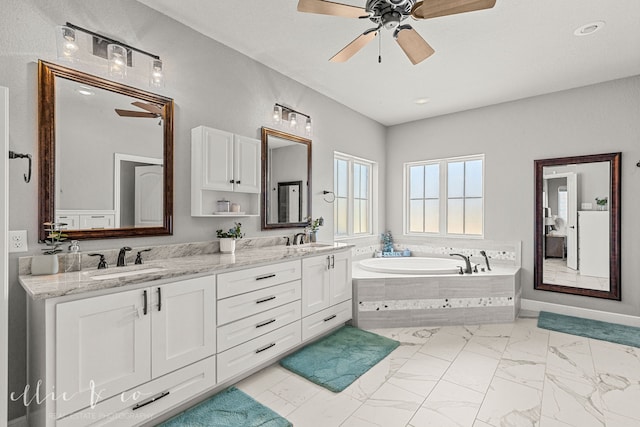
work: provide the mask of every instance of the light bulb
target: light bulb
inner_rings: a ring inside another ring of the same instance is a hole
[[[279,106],[277,105],[275,105],[273,111],[273,122],[276,124],[280,124],[281,122],[281,111]]]
[[[56,42],[57,44],[58,58],[67,61],[76,61],[76,55],[79,49],[76,38],[76,33],[74,29],[66,26],[57,26],[56,29],[57,33]]]
[[[310,117],[307,117],[305,125],[305,131],[307,136],[310,136],[312,132],[312,128],[311,119]]]
[[[126,78],[127,74],[127,53],[126,49],[122,46],[115,44],[108,44],[107,49],[108,68],[108,72],[109,76],[117,78],[122,79]]]
[[[295,128],[297,125],[297,118],[296,113],[293,113],[293,112],[289,114],[290,122],[290,126],[291,128]]]
[[[161,60],[157,59],[152,59],[150,62],[150,78],[149,83],[151,87],[161,88],[164,87],[164,81],[163,64]]]

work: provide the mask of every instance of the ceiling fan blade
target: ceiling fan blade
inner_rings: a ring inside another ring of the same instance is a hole
[[[468,12],[493,8],[497,0],[429,0],[427,1],[418,1],[413,8],[411,12],[412,17],[416,19],[427,19],[444,16]]]
[[[158,115],[153,113],[147,112],[134,111],[118,109],[115,109],[115,111],[119,116],[126,117],[131,117],[150,118],[154,118],[158,117]]]
[[[137,101],[133,102],[132,101],[132,105],[136,106],[149,112],[154,114],[161,115],[162,113],[162,109],[158,106],[154,104]]]
[[[360,50],[375,38],[378,33],[377,29],[369,30],[356,38],[330,59],[330,62],[345,62],[348,60]]]
[[[364,8],[321,0],[299,0],[297,11],[302,12],[321,14],[344,17],[357,18],[369,15]]]
[[[395,35],[396,40],[411,62],[416,65],[431,56],[435,51],[414,29],[407,25],[399,27],[399,31]]]

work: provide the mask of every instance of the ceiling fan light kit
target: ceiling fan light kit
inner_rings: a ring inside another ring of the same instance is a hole
[[[57,59],[67,62],[75,62],[80,60],[81,53],[81,45],[78,39],[78,33],[83,33],[89,36],[88,50],[90,55],[106,59],[106,68],[108,76],[120,80],[127,80],[127,68],[134,68],[133,52],[149,57],[149,86],[157,88],[164,88],[164,81],[163,62],[159,56],[142,50],[68,22],[56,28]]]
[[[364,8],[321,0],[299,0],[297,11],[303,12],[353,18],[366,18],[372,21],[377,26],[366,31],[355,39],[330,59],[331,62],[344,62],[348,60],[376,37],[382,28],[393,31],[393,37],[410,61],[416,66],[436,52],[410,25],[401,23],[409,17],[420,20],[492,8],[497,0],[430,0],[426,2],[413,0],[367,0]]]

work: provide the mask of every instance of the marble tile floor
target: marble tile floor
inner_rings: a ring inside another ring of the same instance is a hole
[[[397,349],[341,393],[333,393],[302,378],[274,364],[236,384],[240,389],[288,419],[297,427],[460,427],[519,426],[562,427],[640,427],[640,349],[536,328],[537,319],[521,318],[512,323],[487,325],[381,329],[372,331],[402,342]]]
[[[579,271],[568,268],[566,260],[550,258],[544,260],[543,271],[543,281],[546,283],[597,290],[609,290],[609,278],[603,277],[581,275]]]

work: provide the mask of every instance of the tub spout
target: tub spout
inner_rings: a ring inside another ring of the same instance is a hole
[[[472,274],[473,271],[471,265],[469,257],[465,256],[461,254],[455,253],[451,253],[450,256],[457,256],[462,258],[465,262],[465,266],[464,273],[467,274]]]

